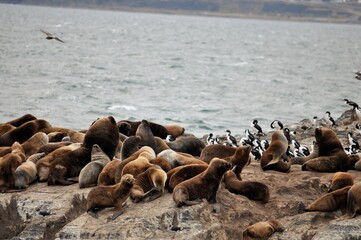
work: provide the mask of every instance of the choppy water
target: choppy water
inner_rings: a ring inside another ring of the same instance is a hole
[[[83,130],[96,118],[113,114],[117,121],[123,119],[139,120],[146,119],[163,124],[179,124],[198,136],[209,133],[224,134],[226,129],[231,129],[233,134],[242,134],[254,119],[258,119],[261,126],[267,131],[272,120],[279,119],[285,124],[293,123],[305,118],[322,117],[328,109],[335,119],[349,107],[341,100],[347,98],[360,103],[361,82],[354,79],[354,71],[361,70],[361,26],[355,25],[308,23],[165,15],[23,6],[0,4],[0,123],[27,113],[49,120],[53,125]],[[66,43],[45,40],[41,29],[54,33]]]

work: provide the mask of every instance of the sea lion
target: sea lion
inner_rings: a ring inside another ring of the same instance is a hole
[[[220,144],[215,144],[213,145],[207,145],[202,151],[200,155],[200,159],[208,163],[215,157],[225,159],[223,158],[229,157],[233,155],[237,149],[236,147],[228,146]]]
[[[165,125],[164,127],[166,128],[168,136],[169,135],[171,135],[176,138],[184,134],[185,130],[184,128],[178,125]]]
[[[155,159],[155,154],[153,149],[147,146],[141,148],[126,159],[113,162],[114,160],[106,164],[102,171],[99,175],[97,184],[100,185],[107,185],[114,184],[120,181],[122,174],[123,169],[126,164],[138,158],[141,153],[146,152],[150,153]]]
[[[123,142],[120,155],[120,159],[123,160],[127,158],[133,154],[135,152],[139,150],[140,137],[134,136],[128,136]]]
[[[270,192],[268,186],[260,182],[254,181],[241,181],[238,179],[236,174],[231,170],[228,170],[224,175],[224,179],[225,187],[229,192],[245,196],[249,199],[252,200],[261,201],[262,203],[266,203],[269,201],[270,197]]]
[[[16,127],[10,124],[5,123],[1,123],[0,126],[0,136],[9,131],[16,128]]]
[[[46,156],[40,159],[36,162],[36,166],[38,174],[38,181],[42,182],[48,180],[49,170],[52,162],[59,157],[63,156],[67,153],[79,148],[81,145],[77,143],[74,143],[67,146],[60,147],[46,155]]]
[[[165,159],[161,157],[157,157],[155,158],[150,160],[150,163],[153,164],[160,166],[165,172],[167,172],[172,169],[172,167],[169,162]]]
[[[15,185],[15,180],[14,175],[16,168],[22,164],[26,159],[26,157],[23,149],[20,143],[16,142],[15,141],[12,145],[12,151],[1,158],[0,159],[0,192],[5,192],[9,190],[10,189],[14,189]]]
[[[138,128],[141,123],[141,121],[137,121],[121,120],[122,121],[117,122],[118,129],[120,133],[124,134],[127,136],[131,136],[136,135],[136,132]],[[165,139],[168,133],[167,134],[167,129],[163,126],[159,124],[149,121],[148,121],[150,128],[154,136],[157,136],[163,139]]]
[[[229,157],[225,157],[224,159],[232,164],[232,166],[234,166],[233,170],[239,180],[241,180],[241,173],[243,169],[246,165],[250,164],[251,160],[251,158],[250,154],[252,149],[251,146],[240,146],[242,147],[238,147],[233,155]]]
[[[36,153],[32,155],[29,158],[19,166],[16,169],[14,173],[15,182],[14,184],[16,189],[25,189],[36,180],[37,176],[36,162],[41,158],[45,156],[45,153]]]
[[[214,158],[210,163],[208,167],[205,171],[194,177],[180,183],[174,188],[173,195],[173,199],[175,202],[177,207],[181,207],[183,205],[192,205],[200,203],[202,201],[201,199],[205,198],[211,203],[216,203],[216,196],[219,185],[224,173],[231,168],[231,164],[224,160],[219,158]]]
[[[169,149],[170,149],[165,140],[164,140],[159,137],[154,137],[154,138],[156,142],[156,146],[157,150],[156,149],[156,154],[158,154],[163,151]]]
[[[67,136],[68,136],[68,134],[63,132],[51,132],[47,134],[49,141],[50,142],[58,142],[62,141],[63,138]]]
[[[305,208],[305,211],[315,211],[328,212],[337,210],[341,208],[342,207],[346,206],[348,192],[351,187],[352,186],[346,186],[346,187],[339,189],[329,193],[319,198],[313,202]]]
[[[288,141],[284,134],[282,130],[278,130],[273,132],[271,140],[269,147],[265,150],[261,157],[260,162],[261,167],[264,171],[269,170],[273,170],[283,172],[289,172],[291,164],[291,160],[289,156],[288,157],[286,153],[288,146]]]
[[[109,207],[114,207],[114,213],[111,217],[112,220],[116,219],[120,215],[124,212],[123,208],[129,196],[135,180],[133,176],[129,174],[122,176],[122,177],[120,182],[114,185],[110,186],[99,186],[91,189],[87,197],[87,211],[92,217],[98,218],[96,212],[104,208]]]
[[[103,151],[108,155],[109,159],[113,159],[119,140],[119,135],[115,119],[111,116],[103,117],[96,120],[92,124],[86,132],[84,140],[82,146],[77,149],[70,152],[64,154],[60,157],[56,157],[51,164],[49,170],[48,181],[48,185],[58,184],[65,185],[73,184],[74,182],[68,180],[69,178],[73,178],[78,176],[81,170],[86,164],[90,162],[91,158],[91,149],[94,144],[98,144]]]
[[[36,117],[30,114],[26,114],[24,115],[19,117],[15,119],[8,121],[7,124],[10,124],[16,127],[18,127],[25,123],[30,121],[38,119]]]
[[[139,146],[141,147],[143,146],[147,146],[151,147],[154,151],[157,151],[157,146],[156,142],[154,138],[154,135],[151,129],[150,128],[149,122],[146,120],[142,120],[140,125],[138,127],[135,136],[140,138]]]
[[[20,143],[21,144],[30,138],[36,133],[40,131],[43,127],[44,128],[52,126],[45,120],[40,119],[36,119],[36,120],[29,121],[24,123],[16,128],[9,131],[0,136],[0,146],[10,146],[16,141]]]
[[[316,171],[323,172],[329,172],[346,171],[353,168],[355,166],[350,166],[349,160],[347,155],[345,152],[339,139],[333,130],[325,127],[317,128],[316,127],[315,132],[316,143],[318,146],[318,152],[317,157],[311,159],[305,162],[302,166],[302,170]]]
[[[177,152],[171,149],[167,149],[159,153],[157,156],[166,159],[172,167],[172,168],[183,165],[196,164],[198,164],[209,165],[203,161],[196,158],[191,155],[180,152]]]
[[[189,165],[185,165],[178,169],[178,171],[174,172],[171,176],[167,185],[168,191],[170,193],[172,193],[174,188],[180,183],[197,175],[205,171],[208,167],[208,165],[200,164],[191,164]]]
[[[97,185],[98,176],[106,164],[111,161],[108,156],[108,155],[104,153],[98,144],[94,144],[92,148],[91,155],[91,162],[90,162],[84,167],[82,169],[79,174],[79,187],[81,188],[92,187]]]
[[[37,132],[31,137],[23,143],[22,144],[25,154],[27,158],[34,154],[38,152],[40,148],[48,144],[49,142],[48,136],[44,133],[40,132]]]
[[[164,192],[165,184],[167,177],[167,175],[165,171],[158,167],[150,167],[144,172],[138,175],[131,190],[130,197],[133,202],[148,201],[146,202],[152,201],[161,196]]]
[[[122,176],[126,174],[130,174],[137,178],[137,176],[151,167],[154,167],[155,165],[150,163],[150,160],[154,158],[154,155],[151,154],[147,152],[142,152],[138,157],[138,158],[130,162],[125,165],[122,171]],[[117,183],[117,178],[116,181]]]
[[[267,239],[275,232],[283,232],[285,229],[281,222],[277,220],[268,220],[270,221],[266,221],[258,222],[246,228],[243,232],[243,240],[254,240]]]
[[[353,185],[354,183],[354,181],[352,176],[350,173],[342,172],[338,172],[333,175],[333,176],[331,184],[328,190],[328,192],[331,192],[344,187]]]
[[[195,156],[200,156],[200,155],[202,151],[205,147],[206,146],[204,142],[198,138],[190,135],[191,136],[182,136],[178,137],[175,141],[169,142],[167,142],[167,145],[172,149],[177,152],[187,153],[192,155]]]
[[[356,216],[357,213],[360,213],[361,207],[361,182],[358,182],[353,185],[348,192],[347,201],[347,209],[346,214],[350,217],[352,218]]]
[[[63,141],[61,142],[57,142],[49,143],[39,148],[37,152],[39,153],[43,152],[47,155],[59,148],[66,146],[68,146],[74,143],[68,141]],[[80,144],[74,144],[75,145],[81,146],[80,145]]]

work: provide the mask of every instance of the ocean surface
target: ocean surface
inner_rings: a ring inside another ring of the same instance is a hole
[[[223,135],[228,128],[234,135],[242,135],[256,118],[265,131],[269,131],[271,122],[277,118],[286,125],[317,116],[321,119],[328,110],[336,120],[349,106],[342,100],[346,98],[360,103],[361,81],[356,80],[354,72],[361,69],[361,25],[355,25],[255,20],[227,18],[187,16],[55,8],[0,4],[0,122],[5,122],[28,113],[47,120],[54,126],[71,128],[79,130],[87,128],[96,118],[111,115],[118,121],[123,119],[136,120],[147,119],[164,125],[181,124],[188,132],[200,137],[211,132]],[[46,39],[40,29],[51,32],[66,43]]]

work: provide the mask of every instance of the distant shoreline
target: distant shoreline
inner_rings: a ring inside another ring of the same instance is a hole
[[[289,16],[280,15],[276,16],[267,14],[256,14],[252,13],[248,14],[213,11],[200,11],[174,10],[166,9],[144,8],[136,8],[120,6],[113,7],[101,6],[97,5],[97,6],[88,5],[84,6],[66,6],[38,4],[24,4],[2,3],[7,4],[29,6],[48,7],[70,9],[96,10],[105,11],[110,11],[129,12],[138,13],[161,14],[171,15],[188,16],[210,17],[231,18],[260,20],[288,21],[297,22],[329,23],[338,24],[354,24],[358,25],[361,24],[361,20],[357,21],[352,21],[348,18],[317,17],[296,16],[288,15]]]

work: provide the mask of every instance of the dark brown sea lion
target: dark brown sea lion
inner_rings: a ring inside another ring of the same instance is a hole
[[[167,186],[169,194],[170,193],[172,193],[174,188],[180,183],[197,175],[201,173],[207,169],[208,167],[208,165],[200,164],[189,164],[191,165],[187,165],[183,166],[177,171],[172,174],[169,180],[169,182]]]
[[[9,131],[16,128],[16,127],[10,124],[5,123],[1,123],[0,126],[0,136]]]
[[[213,145],[207,145],[202,151],[200,155],[200,159],[208,163],[215,157],[225,159],[223,158],[229,157],[233,155],[237,149],[236,147],[228,146],[220,144],[215,144]]]
[[[172,169],[172,167],[169,162],[165,159],[161,157],[157,157],[155,158],[150,160],[150,163],[153,164],[160,166],[165,172],[167,172]]]
[[[130,194],[130,197],[133,202],[148,201],[146,202],[152,201],[161,196],[164,192],[165,184],[167,177],[167,175],[165,171],[158,167],[150,167],[144,172],[139,175],[136,179]]]
[[[64,154],[54,159],[50,166],[48,180],[48,185],[60,184],[61,185],[68,185],[74,183],[74,182],[67,180],[70,178],[78,177],[81,170],[86,164],[90,162],[91,158],[91,149],[94,144],[98,144],[104,153],[108,155],[109,159],[113,159],[119,140],[119,135],[115,119],[111,116],[100,118],[94,122],[86,132],[83,144],[80,148]]]
[[[110,207],[114,207],[114,213],[111,217],[112,220],[116,219],[120,215],[123,213],[124,209],[123,209],[129,196],[135,180],[133,176],[129,174],[125,174],[122,178],[120,182],[114,185],[110,186],[99,186],[92,189],[89,193],[87,197],[87,212],[92,216],[98,218],[96,212],[104,208]]]
[[[270,221],[266,221],[258,222],[246,228],[243,232],[243,240],[256,240],[267,239],[275,232],[283,232],[285,229],[281,222],[277,220],[268,220]]]
[[[141,121],[136,121],[122,120],[118,122],[117,123],[118,129],[120,133],[124,134],[127,136],[131,136],[135,135],[138,128],[141,123]],[[157,136],[163,139],[165,139],[166,138],[168,133],[166,128],[163,126],[159,124],[149,121],[148,121],[151,130],[154,136]]]
[[[137,151],[139,150],[140,137],[134,136],[128,136],[123,142],[120,155],[120,159],[122,160],[127,158]]]
[[[210,163],[208,167],[205,171],[198,175],[194,177],[180,183],[174,188],[173,195],[173,199],[175,202],[177,207],[184,205],[192,205],[197,204],[201,202],[203,198],[207,199],[209,203],[216,203],[216,196],[219,185],[224,173],[231,168],[231,164],[224,160],[223,159],[215,158]]]
[[[250,163],[251,162],[251,158],[250,154],[252,149],[250,146],[240,146],[242,147],[238,147],[233,155],[229,157],[224,158],[224,159],[232,164],[233,167],[234,165],[233,171],[236,175],[239,180],[241,180],[241,173],[244,167]]]
[[[317,157],[311,159],[306,162],[302,165],[302,170],[316,171],[323,172],[329,172],[346,171],[350,169],[354,168],[354,164],[350,167],[349,159],[347,155],[344,150],[340,141],[333,130],[329,128],[323,127],[321,128],[316,128],[315,131],[316,144],[318,145],[318,152]]]
[[[140,125],[138,127],[135,136],[140,138],[139,147],[147,146],[151,147],[154,151],[157,151],[157,146],[155,138],[154,140],[154,135],[151,129],[150,130],[150,125],[148,121],[146,120],[142,120]]]
[[[25,123],[29,121],[35,120],[38,119],[34,116],[30,114],[26,114],[24,115],[19,117],[15,119],[8,121],[7,124],[10,124],[16,127],[18,127]]]
[[[288,141],[284,134],[282,130],[278,130],[273,132],[271,141],[269,146],[264,152],[261,157],[260,162],[261,167],[264,171],[269,170],[273,170],[283,172],[289,172],[291,164],[291,160],[289,156],[288,157],[286,153],[288,146]]]
[[[269,201],[270,197],[270,192],[268,186],[260,182],[254,181],[240,181],[232,170],[228,170],[224,175],[224,178],[225,188],[231,192],[231,193],[238,194],[245,196],[251,200],[261,201],[262,203],[266,203]]]
[[[20,143],[21,144],[30,138],[36,133],[40,131],[43,127],[44,128],[52,126],[46,121],[41,119],[37,119],[35,120],[29,121],[24,123],[20,126],[13,129],[0,136],[0,146],[10,146],[16,141]]]
[[[201,153],[205,146],[204,142],[200,139],[194,136],[181,136],[176,139],[176,140],[171,142],[167,142],[167,145],[172,149],[177,152],[187,153],[192,155],[193,156],[200,156]]]

